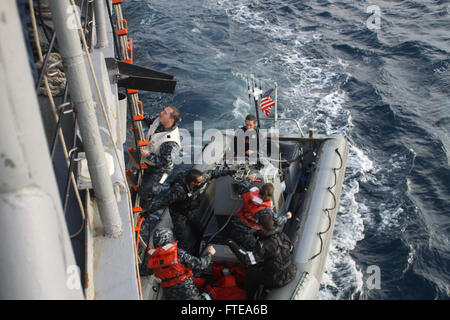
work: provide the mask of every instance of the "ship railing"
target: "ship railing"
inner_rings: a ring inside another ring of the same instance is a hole
[[[278,119],[272,118],[263,118],[259,120],[272,121],[276,121],[274,120],[281,121],[291,121],[295,123],[299,132],[301,135],[301,137],[304,137],[304,133],[303,132],[300,124],[298,120],[293,118],[276,118]]]

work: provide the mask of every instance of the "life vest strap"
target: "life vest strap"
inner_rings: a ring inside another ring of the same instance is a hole
[[[169,282],[177,279],[182,280],[179,282],[181,282],[188,278],[192,274],[190,269],[187,269],[183,274],[174,276],[175,277],[169,278],[162,280],[162,283]],[[187,277],[185,278],[183,280],[183,277]],[[164,285],[163,286],[164,288]]]

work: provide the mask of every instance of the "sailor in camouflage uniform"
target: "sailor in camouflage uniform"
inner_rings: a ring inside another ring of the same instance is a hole
[[[243,197],[243,207],[238,210],[237,214],[233,216],[227,229],[232,239],[247,250],[251,251],[255,246],[257,241],[254,235],[256,231],[261,230],[258,219],[263,214],[269,214],[275,222],[275,225],[281,227],[292,217],[292,213],[288,211],[285,215],[281,215],[274,210],[272,199],[273,189],[273,185],[270,183],[263,185],[260,190],[256,187],[252,187],[252,182],[256,180],[256,175],[250,175],[249,180],[245,180],[239,184],[238,193]]]
[[[169,192],[163,198],[152,201],[148,208],[142,214],[145,216],[149,216],[154,219],[159,219],[155,212],[162,208],[169,207],[171,217],[174,228],[174,232],[181,248],[190,251],[195,243],[191,243],[192,235],[198,234],[200,230],[200,225],[197,213],[201,202],[201,197],[207,186],[210,181],[221,176],[232,175],[236,171],[226,169],[220,170],[218,169],[209,171],[203,174],[200,170],[192,169],[186,174],[181,174],[176,177],[172,183]]]
[[[192,277],[194,272],[200,272],[206,270],[212,261],[212,257],[215,253],[214,247],[210,246],[205,250],[205,254],[198,258],[189,254],[181,248],[178,248],[171,230],[166,228],[160,228],[155,231],[153,238],[154,247],[147,251],[144,262],[147,267],[153,270],[156,277],[162,280],[161,284],[165,298],[171,300],[207,300],[209,295],[201,294],[195,285]],[[161,261],[164,261],[164,266],[161,268]]]
[[[174,166],[173,162],[174,158],[178,153],[181,147],[179,132],[176,124],[180,117],[180,112],[175,106],[168,106],[160,113],[159,117],[153,118],[145,114],[143,121],[149,128],[145,137],[149,142],[148,146],[141,148],[141,154],[144,158],[144,161],[148,167],[144,172],[143,181],[139,191],[142,199],[149,199],[153,198],[161,192],[163,183],[168,177],[172,171]]]

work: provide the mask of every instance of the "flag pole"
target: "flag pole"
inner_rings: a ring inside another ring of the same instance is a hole
[[[275,107],[274,113],[275,111],[274,120],[274,126],[275,132],[273,133],[277,134],[277,139],[279,139],[278,126],[278,111],[277,104],[278,106],[277,99],[277,95],[278,85],[276,81],[274,91],[275,91],[274,95],[275,99],[275,103],[274,107]],[[279,161],[279,167],[280,173],[282,170],[282,164],[281,159],[282,161],[281,152],[280,150],[278,159]]]
[[[274,122],[275,132],[277,129],[277,125],[278,127],[277,121],[278,123],[278,118],[277,101],[277,92],[278,86],[276,82],[275,83],[275,95],[274,93],[275,101],[275,111]]]
[[[258,105],[258,101],[256,97],[254,98],[255,106],[256,114],[258,126],[258,128],[261,128],[260,121],[259,112]]]

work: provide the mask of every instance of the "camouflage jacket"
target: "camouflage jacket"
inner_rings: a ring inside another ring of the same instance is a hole
[[[200,292],[194,284],[193,277],[189,277],[188,279],[171,287],[164,288],[164,294],[166,299],[173,300],[205,300],[205,296],[202,296]],[[181,248],[178,248],[178,257],[180,262],[187,267],[189,267],[194,273],[206,270],[212,260],[212,256],[209,252],[199,258],[198,258],[189,254]]]
[[[180,147],[177,143],[172,141],[164,142],[160,147],[160,154],[158,155],[151,153],[146,158],[151,162],[155,164],[155,166],[153,166],[146,170],[156,171],[164,173],[170,173],[172,170],[174,165],[173,160],[178,154]],[[157,117],[151,117],[145,113],[143,121],[149,128],[154,121],[155,121]],[[155,133],[172,130],[173,128],[166,129],[161,123],[156,130]]]
[[[147,212],[152,213],[162,208],[169,207],[172,214],[179,214],[189,216],[193,210],[200,205],[200,201],[199,197],[204,191],[207,185],[211,180],[221,176],[225,176],[235,171],[228,170],[212,170],[203,174],[203,182],[201,186],[192,189],[185,181],[185,175],[183,174],[174,179],[170,191],[163,197],[152,202],[147,209]]]
[[[207,252],[204,254],[199,258],[192,255],[188,253],[184,250],[182,248],[178,248],[178,256],[180,263],[187,267],[191,269],[194,273],[203,271],[207,269],[210,264],[212,260],[212,256],[211,254]]]

